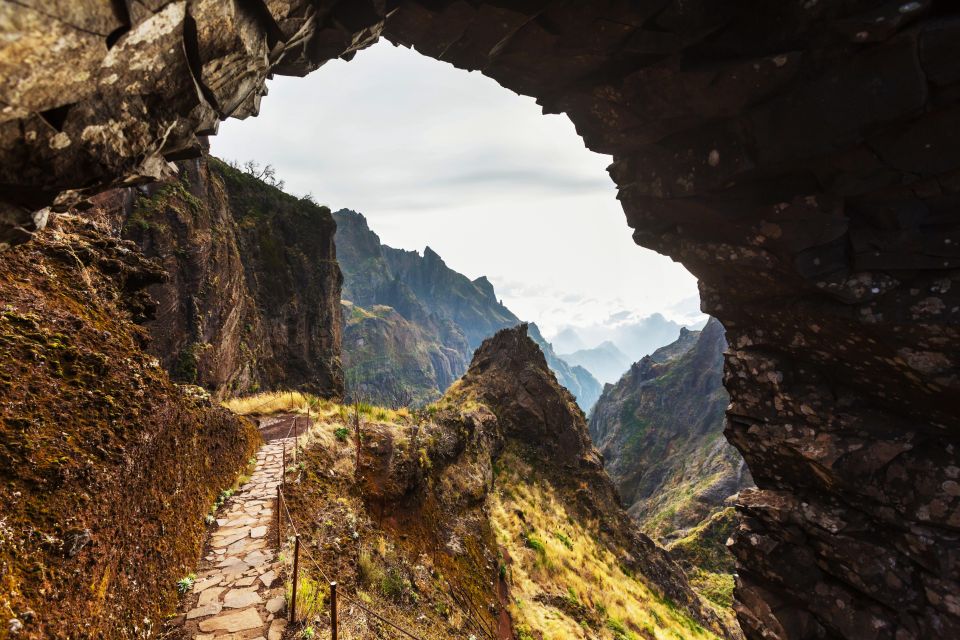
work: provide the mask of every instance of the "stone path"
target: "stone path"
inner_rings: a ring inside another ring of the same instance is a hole
[[[186,599],[187,609],[182,621],[185,637],[194,640],[280,640],[286,625],[284,584],[281,579],[282,568],[276,558],[275,539],[270,535],[275,518],[276,488],[281,480],[282,452],[285,440],[279,438],[263,446],[257,454],[256,468],[249,481],[238,490],[218,515],[217,526],[206,545],[206,554],[191,593]],[[286,440],[288,451],[293,447],[293,438]]]

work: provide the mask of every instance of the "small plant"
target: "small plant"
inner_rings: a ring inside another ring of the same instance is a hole
[[[567,549],[573,551],[574,547],[572,540],[562,532],[556,532],[554,535]]]
[[[346,442],[350,432],[348,428],[342,427],[338,427],[334,432],[336,439],[341,442]]]
[[[612,632],[615,639],[618,640],[627,640],[633,635],[629,633],[622,621],[616,618],[608,617],[606,621],[606,627]]]
[[[505,581],[507,576],[507,567],[505,563],[501,562],[499,566],[499,577],[501,581]]]
[[[316,637],[316,632],[312,626],[308,626],[301,631],[301,637],[307,640],[311,640]]]
[[[180,594],[185,594],[189,592],[193,587],[196,581],[196,575],[193,573],[191,573],[186,576],[180,579],[177,583],[177,589]]]
[[[426,448],[420,448],[418,451],[418,462],[419,466],[423,469],[428,470],[432,468],[432,463],[430,459]]]
[[[383,595],[394,600],[398,600],[402,597],[408,586],[408,582],[397,568],[392,567],[385,571],[380,583],[380,590]]]
[[[546,549],[543,542],[538,538],[532,534],[527,534],[525,538],[525,542],[526,546],[536,551],[538,555],[545,556],[546,554]]]
[[[368,550],[362,550],[358,557],[358,567],[361,579],[366,584],[370,586],[376,586],[382,581],[384,573],[382,566],[372,556]]]
[[[311,620],[321,612],[324,606],[326,598],[326,589],[323,583],[306,576],[301,575],[298,582],[297,592],[296,613],[297,620],[303,622]],[[292,597],[292,582],[287,587],[286,596],[288,603]]]

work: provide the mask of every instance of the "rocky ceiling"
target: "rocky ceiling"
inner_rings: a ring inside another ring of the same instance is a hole
[[[740,564],[736,609],[749,638],[960,638],[960,271],[960,5],[952,0],[622,0],[572,1],[362,0],[79,0],[55,3],[13,0],[0,2],[0,244],[23,242],[50,214],[108,186],[158,178],[171,170],[167,161],[193,155],[222,118],[256,115],[269,74],[304,75],[334,57],[349,57],[381,36],[467,70],[480,70],[509,89],[536,97],[546,112],[566,112],[589,148],[615,157],[610,170],[636,241],[684,263],[700,280],[704,310],[721,319],[728,330],[729,439],[742,451],[760,488],[741,497],[742,524],[731,546]],[[641,287],[647,274],[621,273],[605,277],[634,278]]]

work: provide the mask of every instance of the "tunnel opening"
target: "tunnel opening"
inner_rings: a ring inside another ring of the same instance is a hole
[[[33,212],[44,204],[63,209],[83,195],[123,181],[162,177],[166,161],[199,147],[196,132],[211,130],[219,115],[254,115],[269,71],[300,75],[335,57],[351,55],[381,36],[462,68],[480,70],[511,90],[537,97],[546,111],[567,113],[590,149],[615,156],[612,174],[636,242],[680,261],[700,280],[703,310],[723,321],[731,345],[724,374],[731,397],[727,437],[743,454],[760,489],[741,498],[742,521],[732,548],[741,566],[736,607],[747,637],[923,638],[957,635],[958,456],[956,414],[958,209],[958,17],[947,1],[904,3],[788,4],[757,11],[753,3],[662,2],[510,7],[497,3],[364,3],[362,12],[343,3],[267,4],[278,32],[233,6],[224,14],[213,2],[168,3],[156,11],[130,12],[131,28],[105,53],[110,15],[48,15],[18,6],[12,31],[33,57],[14,51],[4,90],[2,241],[17,242],[46,218]],[[37,39],[52,23],[66,46],[54,54]],[[57,128],[39,116],[65,104],[73,104]],[[185,36],[196,40],[199,74],[180,46]],[[220,105],[236,105],[232,114],[217,114],[205,91]]]

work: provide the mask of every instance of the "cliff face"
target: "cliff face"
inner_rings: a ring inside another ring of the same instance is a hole
[[[0,254],[0,499],[0,636],[22,639],[129,638],[133,629],[152,636],[177,604],[176,582],[196,566],[205,530],[204,518],[219,491],[230,486],[260,441],[251,423],[205,401],[201,389],[174,386],[156,359],[142,349],[149,338],[137,322],[149,317],[154,307],[142,287],[166,277],[161,266],[144,258],[132,243],[118,240],[110,228],[73,216],[63,216],[30,243]]]
[[[386,404],[397,404],[397,398],[408,397],[416,401],[436,399],[466,370],[474,349],[485,339],[500,329],[518,324],[520,320],[497,300],[492,284],[484,276],[472,281],[450,268],[428,246],[421,257],[417,252],[400,250],[383,245],[361,214],[348,210],[336,211],[338,259],[344,274],[343,299],[351,303],[350,318],[344,325],[343,358],[348,384],[362,391],[365,397]],[[571,366],[556,356],[534,326],[530,334],[546,352],[548,362],[562,384],[575,394],[583,410],[588,410],[599,395],[600,385],[584,368]]]
[[[466,369],[463,350],[446,346],[452,342],[443,339],[437,327],[431,321],[425,324],[410,321],[390,306],[375,305],[364,308],[345,300],[342,304],[344,320],[342,350],[342,359],[350,394],[367,401],[386,406],[418,406],[437,399]],[[454,336],[462,338],[462,334],[454,332]]]
[[[717,320],[711,319],[701,332],[682,330],[678,340],[636,363],[617,383],[606,387],[591,416],[590,432],[630,513],[647,533],[662,541],[676,537],[722,508],[726,498],[752,483],[739,454],[723,437],[724,413],[729,400],[722,384],[723,352],[726,347],[723,328]]]
[[[204,386],[218,397],[272,388],[297,388],[324,396],[342,395],[339,293],[341,279],[333,240],[335,227],[328,209],[288,195],[213,158],[179,163],[179,178],[142,189],[126,207],[121,218],[124,236],[134,240],[146,254],[160,260],[170,277],[166,282],[150,287],[148,291],[160,303],[156,319],[146,323],[154,339],[150,347],[175,379]]]
[[[723,353],[727,346],[722,325],[712,318],[701,332],[681,329],[679,339],[638,362],[614,385],[607,385],[589,420],[591,435],[604,456],[607,467],[631,516],[644,531],[666,546],[685,569],[696,590],[728,612],[732,606],[734,560],[725,546],[737,523],[729,497],[754,484],[742,458],[723,436],[724,412],[729,399],[722,385]]]

